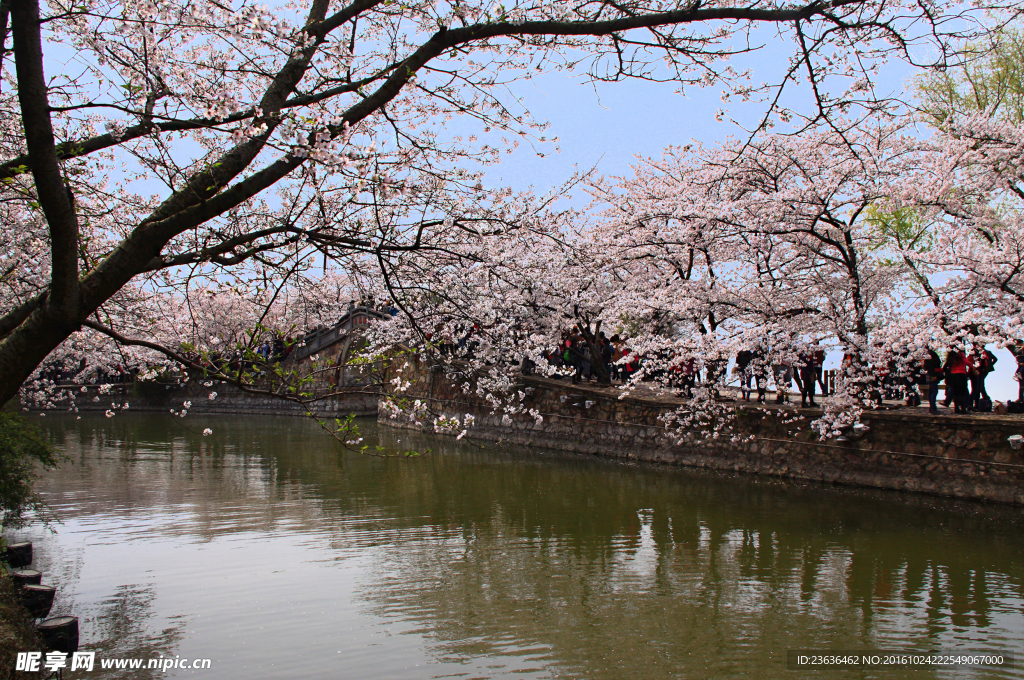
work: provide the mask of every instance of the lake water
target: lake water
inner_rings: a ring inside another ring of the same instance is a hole
[[[420,459],[382,459],[344,452],[312,422],[297,418],[241,417],[189,418],[126,413],[114,417],[37,417],[71,458],[69,464],[43,478],[39,487],[62,522],[51,535],[36,525],[11,536],[33,540],[44,581],[59,587],[54,612],[81,618],[81,646],[103,658],[211,658],[212,670],[132,670],[65,673],[65,678],[238,678],[246,680],[320,678],[575,678],[593,680],[684,678],[1024,678],[1024,522],[1019,508],[944,500],[924,496],[784,482],[468,444],[364,424],[366,438],[390,449],[431,449]],[[794,649],[1016,652],[1018,668],[786,670],[786,653]]]

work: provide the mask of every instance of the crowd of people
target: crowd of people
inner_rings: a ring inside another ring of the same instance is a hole
[[[999,359],[985,346],[968,350],[952,348],[943,355],[929,349],[924,357],[894,357],[861,370],[859,389],[863,397],[880,405],[886,400],[901,400],[913,407],[927,402],[929,413],[939,415],[939,402],[958,413],[998,411],[1024,413],[1024,340],[1007,347],[1016,360],[1015,378],[1019,385],[1018,400],[996,405],[987,392],[986,381]],[[553,377],[570,376],[572,382],[625,383],[643,369],[642,380],[667,384],[678,396],[689,397],[696,386],[708,386],[717,395],[724,378],[730,362],[727,358],[699,359],[692,356],[682,356],[673,361],[665,355],[643,356],[632,350],[620,335],[589,334],[574,326],[563,334],[558,347],[545,354],[547,362],[560,370]],[[816,396],[828,396],[836,385],[823,370],[827,351],[816,343],[794,354],[795,359],[772,362],[764,345],[741,350],[735,356],[732,373],[744,401],[766,402],[769,385],[774,386],[776,403],[789,403],[791,392],[800,393],[801,406],[817,407]],[[846,354],[838,371],[849,376],[854,370],[855,356]]]
[[[547,353],[546,358],[549,363],[558,368],[566,368],[572,370],[571,380],[575,385],[585,381],[610,382],[614,381],[623,382],[629,381],[640,366],[640,357],[629,349],[618,333],[609,338],[603,331],[589,338],[576,326],[563,334],[558,347]]]

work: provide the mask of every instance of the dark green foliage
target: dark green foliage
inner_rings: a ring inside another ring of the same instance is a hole
[[[40,430],[15,414],[0,412],[0,529],[14,528],[23,525],[31,514],[41,515],[46,506],[33,488],[39,469],[52,469],[59,463],[59,455]]]

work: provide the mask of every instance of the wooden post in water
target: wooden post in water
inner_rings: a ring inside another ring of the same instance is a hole
[[[20,543],[8,544],[5,551],[4,560],[13,568],[26,567],[32,564],[32,545],[29,541]]]
[[[25,585],[39,585],[41,582],[41,572],[31,569],[18,568],[10,571],[10,575],[15,584],[20,586]]]
[[[54,599],[56,590],[54,586],[38,585],[23,585],[21,593],[21,599],[23,604],[33,617],[38,618],[42,618],[46,617],[50,610]]]
[[[79,636],[79,626],[77,617],[67,616],[61,616],[47,619],[37,624],[36,628],[39,633],[45,648],[50,651],[62,652],[66,654],[72,654],[78,650]]]

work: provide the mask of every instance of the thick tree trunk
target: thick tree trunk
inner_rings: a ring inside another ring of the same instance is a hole
[[[32,315],[0,344],[0,404],[5,404],[17,395],[21,386],[52,351],[58,347],[77,327],[70,319],[55,318],[48,309],[42,308]]]

